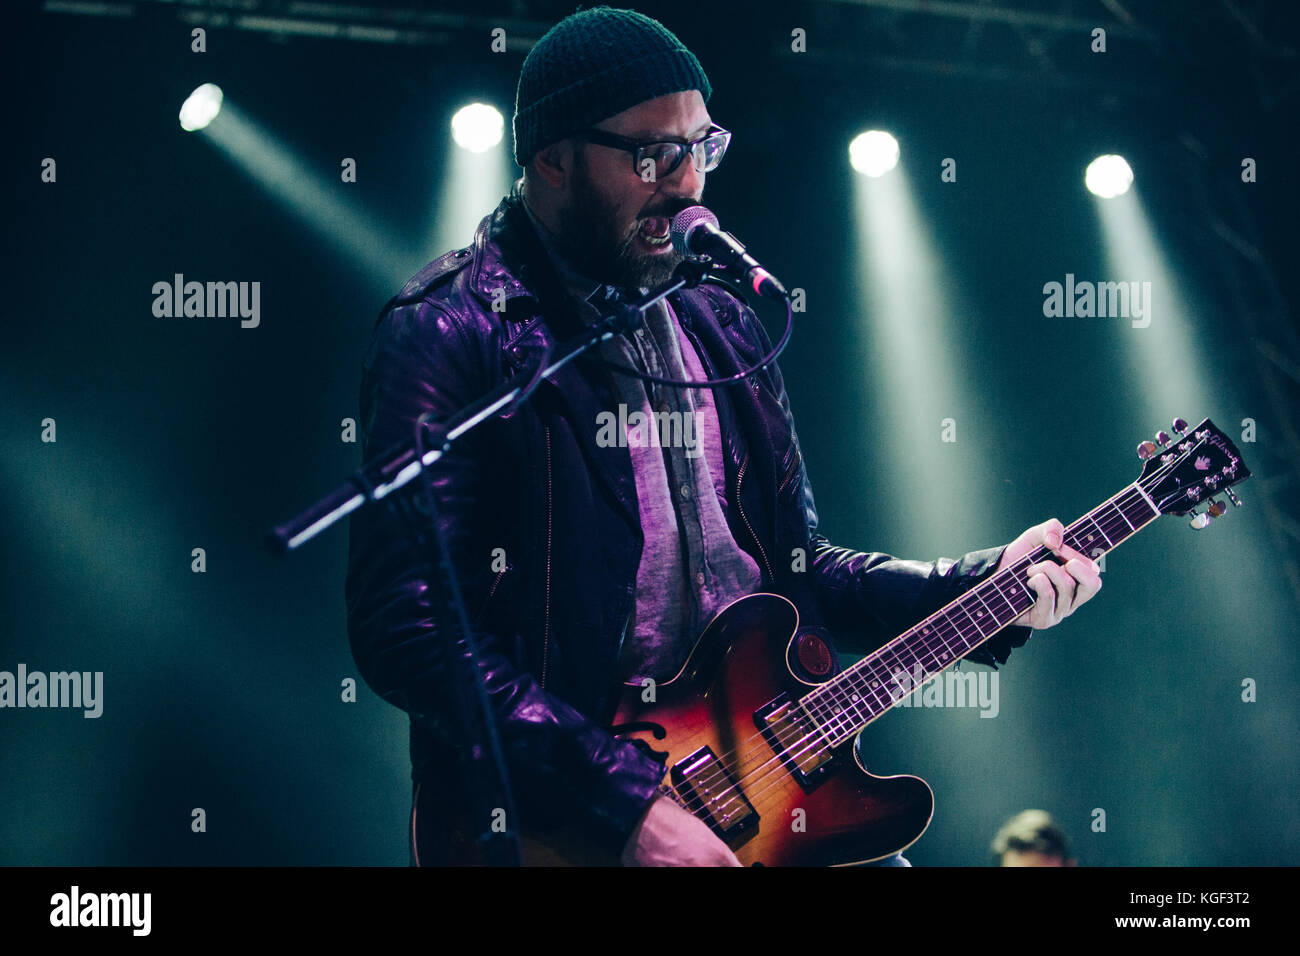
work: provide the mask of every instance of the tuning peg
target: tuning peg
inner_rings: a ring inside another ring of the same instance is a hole
[[[1236,507],[1240,507],[1242,503],[1231,489],[1232,488],[1225,488],[1224,491],[1232,503]]]
[[[1227,508],[1221,501],[1213,500],[1209,504],[1207,510],[1209,514],[1216,518],[1221,516],[1226,512]]]
[[[1172,430],[1185,438],[1185,432],[1188,427],[1188,423],[1184,420],[1180,418],[1175,418],[1172,423]]]
[[[1155,438],[1156,442],[1159,446],[1163,447],[1169,444],[1171,440],[1170,436],[1165,431],[1161,430],[1156,433]]]
[[[1156,453],[1157,449],[1156,445],[1152,442],[1148,440],[1141,443],[1137,446],[1137,454],[1140,459],[1145,460],[1149,458]]]
[[[1203,529],[1209,525],[1214,516],[1208,512],[1204,513],[1199,513],[1193,512],[1194,516],[1190,522],[1191,527],[1198,530]]]

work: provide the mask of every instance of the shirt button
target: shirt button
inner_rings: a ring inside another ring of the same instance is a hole
[[[698,585],[703,586],[705,582],[705,576],[703,572],[697,572],[696,579]]]
[[[689,499],[691,492],[691,488],[689,484],[683,483],[680,487],[680,494],[683,499]]]

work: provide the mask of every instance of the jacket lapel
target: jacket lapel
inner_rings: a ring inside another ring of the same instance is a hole
[[[538,386],[551,392],[562,409],[590,470],[605,487],[632,528],[640,531],[639,507],[630,451],[618,445],[603,447],[597,444],[598,415],[603,412],[617,413],[618,402],[608,385],[599,388],[580,367],[584,363],[579,359],[566,365]],[[557,340],[545,323],[538,319],[506,349],[519,373],[536,368],[548,345],[554,349]]]
[[[584,327],[569,307],[558,278],[521,205],[518,183],[493,214],[480,225],[471,287],[489,306],[495,289],[505,290],[506,314],[521,320],[504,346],[504,360],[508,370],[519,375],[535,369],[549,347],[553,349],[580,333]],[[588,464],[633,529],[640,531],[639,510],[630,453],[625,446],[602,447],[597,444],[597,416],[602,412],[617,412],[617,400],[608,375],[579,358],[547,377],[537,388],[552,391]]]

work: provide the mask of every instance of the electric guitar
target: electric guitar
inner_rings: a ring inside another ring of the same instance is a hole
[[[933,813],[934,795],[926,781],[912,775],[878,776],[867,770],[860,746],[851,746],[859,733],[923,684],[991,638],[1032,606],[1038,595],[1027,586],[1025,569],[1052,556],[1043,546],[971,589],[862,660],[819,684],[804,681],[793,664],[800,619],[793,604],[776,593],[747,595],[724,608],[705,629],[678,675],[656,687],[650,702],[642,684],[625,684],[611,730],[662,757],[666,772],[660,791],[708,824],[745,865],[840,865],[881,860],[909,847],[926,831]],[[1234,444],[1207,419],[1188,432],[1185,420],[1174,420],[1178,441],[1161,432],[1137,448],[1144,463],[1140,478],[1066,528],[1064,543],[1094,558],[1119,545],[1162,514],[1193,515],[1193,527],[1202,528],[1226,511],[1217,493],[1240,505],[1230,487],[1251,476]],[[524,864],[618,864],[570,833],[524,833]]]

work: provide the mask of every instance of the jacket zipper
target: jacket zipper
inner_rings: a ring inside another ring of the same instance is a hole
[[[546,425],[545,432],[546,479],[547,507],[547,531],[544,622],[544,643],[541,682],[542,689],[546,686],[549,654],[549,625],[550,617],[553,507],[552,478],[552,461],[550,428]]]
[[[481,609],[475,619],[476,625],[483,621],[491,604],[492,599],[503,579],[510,569],[511,565],[507,564],[506,568],[497,572],[482,603]]]
[[[758,548],[759,554],[768,573],[769,581],[775,583],[775,576],[762,545],[744,512],[741,502],[741,487],[749,459],[747,454],[739,469],[736,486],[736,503],[737,509],[746,527]]]
[[[508,565],[507,568],[497,573],[487,595],[486,602],[490,602],[498,587],[502,579],[508,571]]]

